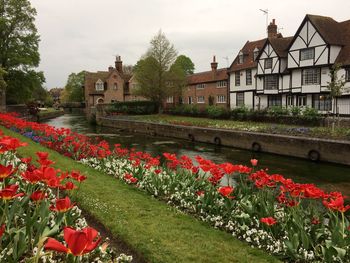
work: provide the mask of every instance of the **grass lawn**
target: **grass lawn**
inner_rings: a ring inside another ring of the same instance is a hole
[[[162,114],[157,114],[153,115],[132,116],[134,119],[142,121],[155,122],[161,123],[203,127],[214,128],[220,128],[247,131],[289,135],[336,139],[350,140],[350,128],[335,128],[335,132],[332,132],[331,128],[325,127],[306,127],[294,125],[289,125],[245,121],[223,120],[216,120],[207,118],[195,117],[178,116]]]
[[[56,112],[63,112],[63,110],[61,109],[58,110],[53,108],[46,108],[43,110],[39,110],[41,111],[37,114],[40,116],[44,116],[51,113]]]
[[[229,234],[215,229],[204,223],[180,212],[160,201],[135,188],[125,184],[112,177],[81,164],[33,142],[29,139],[0,126],[4,134],[19,138],[21,141],[28,142],[29,146],[18,148],[18,154],[25,156],[31,156],[36,160],[36,151],[47,151],[51,160],[55,161],[54,167],[64,170],[78,170],[89,177],[81,186],[78,198],[79,207],[89,212],[116,236],[118,236],[144,257],[147,262],[260,262],[279,262],[277,259],[260,250],[251,248],[246,244],[236,239]]]

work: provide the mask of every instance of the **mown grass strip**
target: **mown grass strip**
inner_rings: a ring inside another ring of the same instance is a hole
[[[118,236],[142,255],[148,262],[278,262],[277,259],[260,250],[251,248],[246,244],[234,238],[230,234],[214,229],[209,225],[182,213],[164,203],[153,198],[141,191],[125,184],[112,177],[81,164],[33,142],[29,139],[7,129],[0,127],[4,134],[19,138],[21,141],[28,142],[28,146],[17,149],[19,154],[25,156],[32,156],[35,160],[37,151],[47,151],[50,155],[50,159],[55,161],[54,167],[64,170],[78,170],[89,177],[81,186],[78,198],[79,206],[90,213],[106,227],[110,230],[113,235]]]

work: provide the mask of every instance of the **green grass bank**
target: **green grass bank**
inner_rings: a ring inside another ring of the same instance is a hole
[[[89,177],[81,186],[78,197],[78,203],[79,207],[91,214],[116,236],[123,240],[135,250],[142,255],[147,262],[279,262],[276,258],[260,250],[251,248],[246,244],[236,239],[229,234],[215,229],[208,225],[188,215],[182,213],[162,202],[155,199],[136,188],[127,185],[112,177],[88,167],[31,141],[31,140],[0,126],[4,134],[19,138],[20,140],[28,143],[27,147],[18,148],[18,153],[23,156],[31,156],[36,160],[36,151],[45,151],[49,152],[51,160],[55,161],[54,167],[64,170],[78,170]]]

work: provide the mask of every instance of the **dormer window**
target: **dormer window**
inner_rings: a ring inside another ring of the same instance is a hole
[[[300,59],[301,61],[304,60],[314,59],[314,48],[306,48],[308,49],[304,49],[300,50]]]
[[[241,50],[238,56],[238,64],[243,64],[244,60],[244,56],[242,51]]]
[[[114,83],[113,85],[113,89],[116,90],[117,90],[118,86],[117,87],[117,83]]]
[[[99,79],[95,84],[95,87],[96,91],[103,91],[104,89],[104,82],[103,81]]]
[[[259,49],[257,48],[255,48],[253,52],[254,61],[255,61],[259,53]]]

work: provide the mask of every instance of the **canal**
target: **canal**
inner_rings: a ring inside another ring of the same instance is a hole
[[[147,135],[116,131],[110,128],[90,125],[83,115],[64,114],[65,115],[46,121],[47,124],[57,127],[63,127],[68,128],[76,132],[90,136],[97,136],[103,138],[111,144],[119,143],[124,147],[133,147],[138,150],[148,152],[155,156],[164,152],[168,152],[193,157],[200,155],[217,163],[227,162],[244,164],[249,165],[250,159],[255,158],[259,160],[258,169],[268,168],[270,174],[277,173],[284,175],[300,183],[314,183],[319,186],[328,191],[342,191],[345,195],[350,196],[350,167],[327,163],[315,163],[305,160],[265,153],[254,153],[250,151],[218,146],[207,144],[169,138],[148,136]]]

